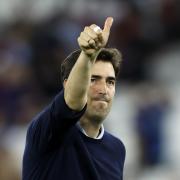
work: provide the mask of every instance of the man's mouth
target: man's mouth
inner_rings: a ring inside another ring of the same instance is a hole
[[[96,101],[99,101],[108,103],[109,101],[109,99],[104,97],[99,97],[101,98],[98,97],[93,99]]]

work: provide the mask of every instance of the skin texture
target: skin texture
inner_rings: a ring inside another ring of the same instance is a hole
[[[112,101],[115,93],[115,75],[114,70],[112,64],[108,62],[99,61],[95,63],[92,68],[91,83],[89,87],[88,94],[87,109],[85,115],[85,117],[92,119],[97,123],[101,123],[104,118],[106,117],[109,112],[112,105]]]
[[[96,130],[100,128],[100,127],[103,121],[106,117],[110,111],[115,93],[115,75],[114,70],[112,64],[108,62],[98,61],[93,65],[92,70],[91,83],[88,90],[88,94],[87,107],[85,114],[82,117],[80,121],[81,126],[84,128],[87,134],[91,135],[91,137],[95,137],[97,136],[99,131]]]
[[[77,110],[81,110],[87,102],[88,107],[85,114],[80,121],[81,125],[90,137],[96,137],[99,132],[102,121],[108,113],[111,105],[111,99],[109,102],[93,100],[94,95],[98,97],[104,93],[98,93],[101,86],[101,84],[105,87],[102,82],[104,82],[108,75],[114,76],[114,70],[111,63],[101,62],[96,62],[96,58],[101,49],[101,48],[105,47],[108,41],[111,27],[113,22],[113,18],[109,17],[105,20],[104,27],[101,31],[101,29],[94,31],[97,25],[93,24],[84,28],[77,40],[80,47],[82,51],[71,71],[69,76],[67,80],[64,84],[65,84],[64,93],[64,97],[67,105],[72,109]],[[92,83],[93,74],[102,76],[101,81],[97,84]],[[97,74],[101,72],[103,74]],[[106,96],[109,96],[106,92]]]

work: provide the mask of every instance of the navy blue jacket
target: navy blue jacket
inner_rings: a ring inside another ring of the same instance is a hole
[[[55,98],[52,103],[33,119],[27,131],[26,144],[23,160],[23,180],[123,180],[123,169],[125,157],[125,150],[124,146],[120,140],[105,131],[104,136],[100,139],[95,139],[85,136],[79,129],[76,124],[85,111],[86,107],[81,111],[79,112],[71,110],[66,104],[64,98],[64,93],[62,90]]]

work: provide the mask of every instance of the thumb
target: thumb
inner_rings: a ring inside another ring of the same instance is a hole
[[[105,22],[103,30],[103,32],[109,34],[110,32],[111,27],[113,23],[113,18],[112,17],[108,17]]]

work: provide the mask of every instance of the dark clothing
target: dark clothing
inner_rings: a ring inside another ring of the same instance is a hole
[[[56,97],[52,103],[32,121],[27,133],[26,145],[23,160],[23,180],[123,180],[123,169],[125,157],[125,148],[121,141],[108,133],[106,131],[102,139],[95,139],[85,136],[79,129],[76,124],[87,108],[85,107],[82,111],[78,112],[71,110],[65,103],[63,90]]]

